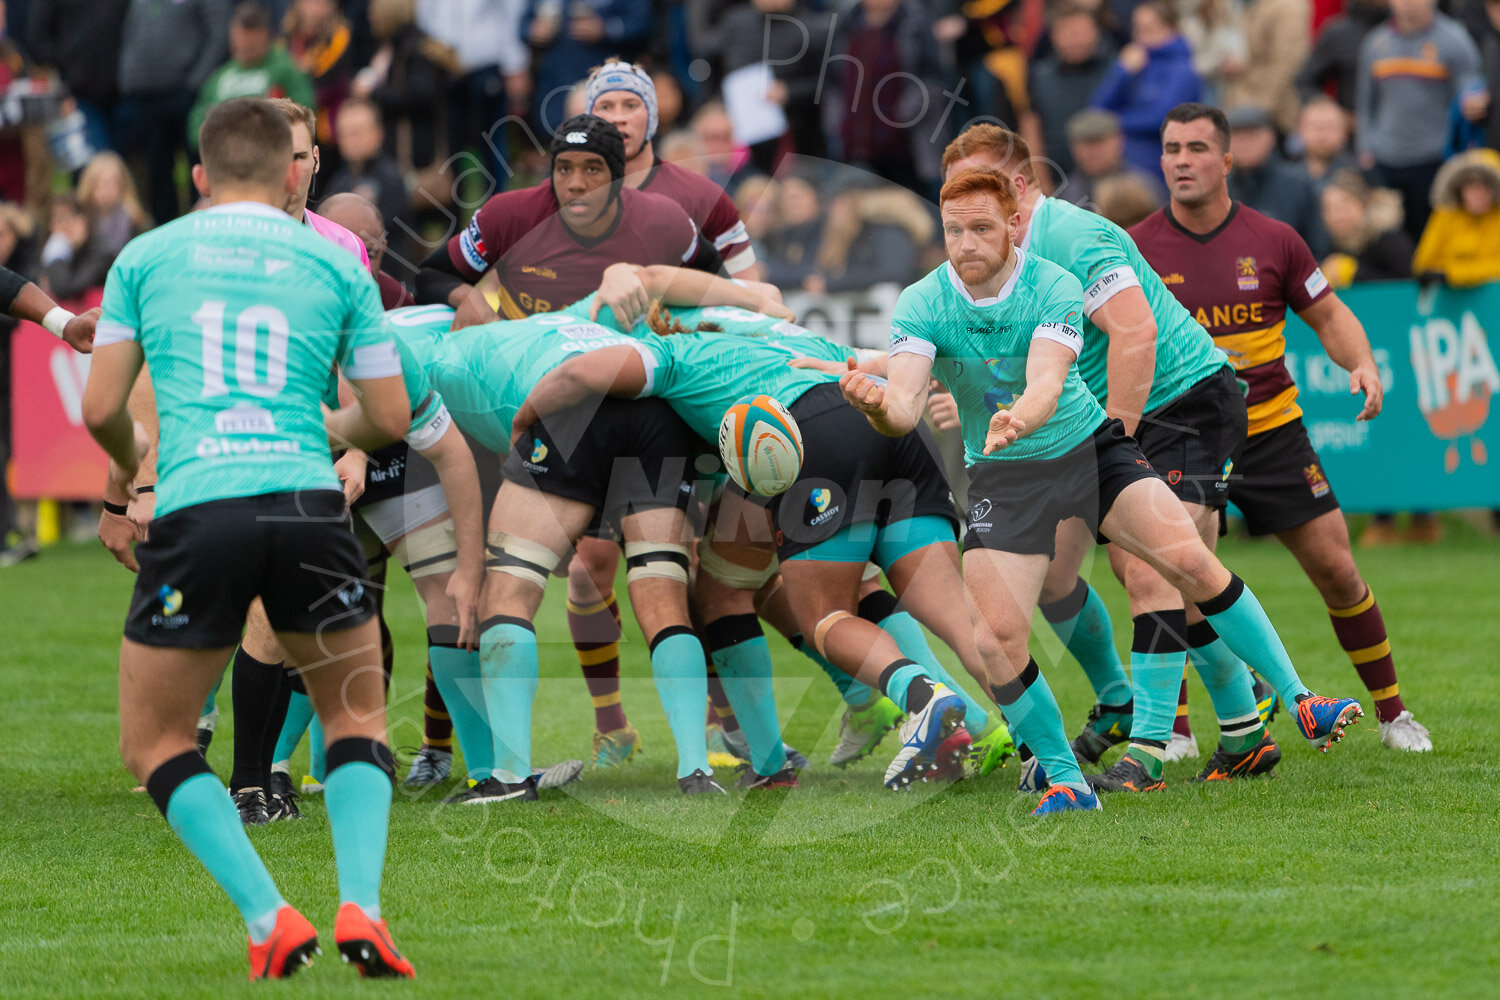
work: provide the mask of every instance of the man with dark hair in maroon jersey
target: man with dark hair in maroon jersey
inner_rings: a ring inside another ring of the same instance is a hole
[[[701,174],[658,158],[653,147],[658,124],[657,99],[653,80],[644,68],[613,58],[591,72],[587,82],[585,99],[587,110],[617,126],[625,143],[625,186],[671,198],[687,212],[707,240],[711,240],[724,261],[724,267],[730,277],[756,279],[758,271],[751,241],[731,197],[718,185]]]
[[[547,184],[493,195],[478,210],[466,228],[426,258],[416,280],[418,302],[452,304],[458,311],[454,327],[562,309],[597,289],[605,268],[614,263],[685,266],[718,273],[723,261],[710,242],[699,238],[698,230],[683,208],[668,198],[624,186],[624,140],[615,126],[593,115],[577,115],[565,122],[551,143],[551,178]],[[494,307],[472,287],[493,268],[499,283]]]
[[[1350,372],[1350,392],[1365,395],[1359,420],[1373,419],[1380,411],[1384,394],[1370,345],[1361,323],[1333,292],[1304,241],[1291,228],[1231,199],[1226,186],[1231,164],[1228,120],[1219,109],[1191,102],[1172,109],[1163,123],[1161,163],[1171,202],[1129,231],[1151,266],[1224,351],[1248,390],[1249,436],[1242,457],[1234,463],[1228,498],[1241,510],[1251,535],[1275,535],[1294,555],[1325,601],[1336,635],[1373,698],[1384,745],[1411,751],[1431,751],[1431,737],[1401,701],[1388,637],[1377,603],[1353,560],[1346,522],[1300,418],[1296,385],[1285,364],[1285,317],[1288,307],[1310,325],[1333,361]]]

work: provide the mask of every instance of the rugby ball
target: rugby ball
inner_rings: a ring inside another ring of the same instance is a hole
[[[747,492],[762,496],[774,496],[787,490],[799,476],[803,455],[803,443],[797,423],[785,406],[769,395],[761,394],[743,398],[728,409],[722,418],[719,430],[719,451],[726,469],[733,480]]]

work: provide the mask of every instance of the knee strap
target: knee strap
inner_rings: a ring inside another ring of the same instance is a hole
[[[490,531],[487,536],[486,555],[486,572],[506,573],[526,581],[541,589],[545,589],[548,577],[561,560],[560,556],[541,544],[501,531]]]
[[[779,569],[778,559],[773,553],[765,569],[757,569],[741,566],[721,555],[712,546],[713,528],[711,524],[697,543],[700,570],[725,586],[734,589],[757,591],[776,575]]]
[[[846,611],[840,610],[829,614],[819,621],[814,630],[814,645],[820,655],[827,659],[825,648],[826,639],[830,630],[842,620],[851,619],[855,617]]]
[[[640,541],[626,541],[624,546],[627,568],[627,581],[631,583],[650,578],[663,578],[686,584],[690,562],[687,549],[683,546],[662,542]]]
[[[456,568],[457,558],[454,524],[450,516],[441,521],[413,530],[397,541],[392,552],[413,580],[452,571]]]

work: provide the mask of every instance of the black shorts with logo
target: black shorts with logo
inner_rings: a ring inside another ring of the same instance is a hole
[[[674,507],[688,511],[694,500],[695,458],[709,448],[665,402],[658,399],[631,400],[603,397],[588,400],[539,421],[516,443],[501,468],[504,479],[537,491],[589,504],[597,510],[594,527],[603,532],[618,531],[620,519],[633,512]]]
[[[934,437],[924,425],[903,437],[889,437],[872,428],[863,414],[848,404],[836,382],[810,388],[790,408],[802,435],[804,456],[800,477],[787,491],[769,500],[779,557],[786,558],[816,546],[849,525],[870,521],[881,527],[918,516],[940,516],[960,525]]]
[[[365,479],[365,490],[352,506],[357,509],[377,502],[417,491],[441,483],[434,466],[418,452],[411,448],[403,441],[398,441],[369,453]]]
[[[363,623],[376,613],[375,595],[365,579],[366,560],[352,531],[341,491],[318,489],[210,501],[177,509],[151,521],[149,539],[137,547],[138,574],[124,633],[128,639],[150,646],[201,649],[228,647],[239,643],[251,599],[261,597],[273,630],[308,633],[347,629]]]
[[[1275,534],[1304,524],[1339,507],[1325,471],[1300,418],[1249,437],[1230,484],[1229,499],[1243,514],[1248,532],[1256,536]]]
[[[1216,509],[1225,508],[1229,497],[1229,480],[1245,444],[1248,419],[1244,394],[1231,368],[1227,365],[1192,386],[1178,398],[1144,415],[1135,435],[1142,452],[1180,500]]]
[[[968,526],[964,542],[965,550],[983,548],[1018,554],[1055,555],[1055,533],[1059,522],[1077,516],[1097,535],[1100,523],[1124,488],[1141,479],[1159,478],[1133,438],[1125,434],[1121,421],[1109,418],[1090,437],[1063,456],[1047,459],[985,462],[970,467]]]

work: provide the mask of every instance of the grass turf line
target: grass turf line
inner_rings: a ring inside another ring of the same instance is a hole
[[[1500,692],[1489,635],[1497,612],[1493,544],[1453,524],[1443,545],[1357,554],[1386,614],[1408,704],[1433,731],[1437,752],[1417,758],[1381,749],[1368,698],[1337,644],[1312,588],[1278,546],[1229,542],[1224,559],[1254,587],[1308,682],[1321,693],[1360,694],[1368,715],[1326,758],[1310,750],[1283,715],[1272,728],[1284,752],[1279,779],[1207,788],[1186,784],[1199,762],[1169,765],[1167,793],[1107,799],[1105,813],[1037,825],[1024,817],[1035,797],[1014,794],[1015,765],[985,780],[896,796],[878,785],[894,741],[846,772],[826,766],[839,717],[835,694],[817,670],[774,637],[778,695],[788,739],[814,759],[799,791],[692,801],[676,792],[673,751],[638,630],[626,625],[624,705],[646,740],[642,757],[526,806],[441,811],[432,804],[447,788],[416,797],[397,791],[383,897],[384,915],[420,974],[417,983],[359,988],[445,998],[496,988],[511,996],[933,996],[998,988],[1027,997],[1272,997],[1325,991],[1335,982],[1367,998],[1453,995],[1492,978],[1500,933],[1484,915],[1500,887],[1493,851],[1500,803],[1492,745]],[[287,897],[323,930],[324,956],[288,985],[246,984],[243,928],[228,901],[173,836],[118,762],[115,665],[130,578],[95,546],[63,546],[0,576],[11,625],[0,667],[5,777],[0,795],[0,993],[7,997],[349,995],[354,974],[337,960],[331,934],[337,891],[322,803],[304,798],[305,821],[250,832]],[[543,670],[535,738],[537,762],[586,756],[592,715],[567,639],[560,595],[551,595],[539,621]],[[410,585],[394,579],[388,612],[398,647],[392,742],[420,739],[422,623]],[[1047,670],[1072,731],[1085,715],[1090,694],[1071,662]],[[1126,644],[1124,598],[1100,559],[1093,574]],[[227,775],[233,727],[227,689],[210,763]],[[1193,721],[1205,755],[1213,729],[1209,701],[1193,680]],[[1056,644],[1044,634],[1037,645],[1045,665]]]

